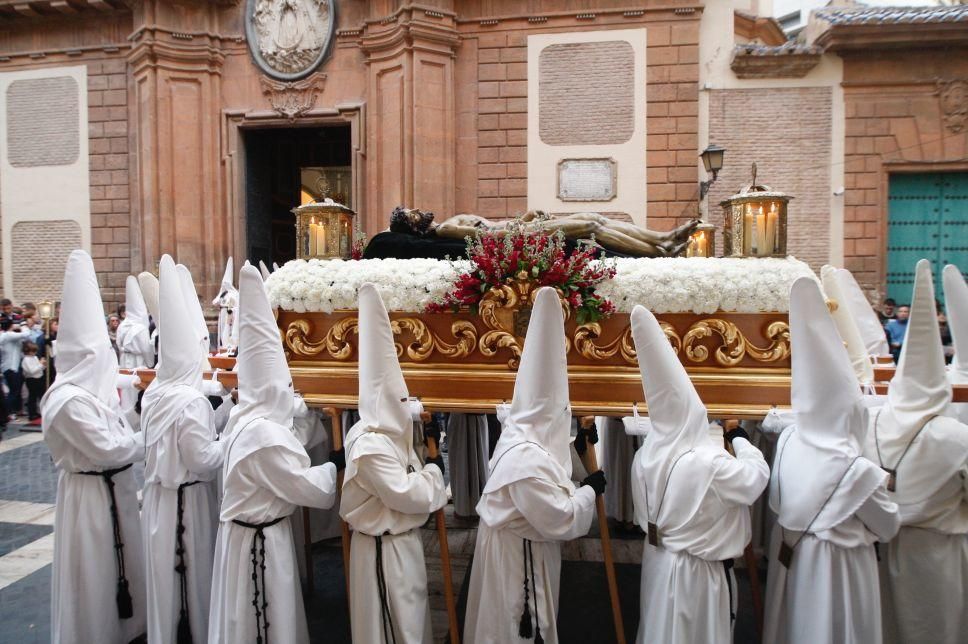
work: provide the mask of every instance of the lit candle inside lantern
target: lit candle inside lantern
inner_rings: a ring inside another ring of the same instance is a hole
[[[326,233],[324,224],[318,224],[316,256],[325,256],[327,252],[326,243]]]
[[[762,256],[768,254],[767,245],[766,215],[763,211],[762,207],[757,207],[756,220],[757,255]]]
[[[776,202],[773,202],[767,217],[766,229],[767,247],[761,254],[773,255],[777,250],[776,238],[778,217],[777,206]]]
[[[753,224],[753,216],[751,208],[752,207],[747,204],[744,209],[743,219],[742,242],[742,250],[744,256],[750,256],[752,252]]]
[[[307,254],[310,258],[316,255],[317,241],[317,227],[313,219],[309,225],[309,238]]]

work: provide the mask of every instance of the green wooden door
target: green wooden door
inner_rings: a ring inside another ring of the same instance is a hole
[[[889,186],[887,295],[900,303],[909,303],[912,295],[915,265],[922,257],[932,261],[937,298],[942,299],[941,272],[945,264],[955,264],[964,272],[968,267],[968,173],[891,174]]]

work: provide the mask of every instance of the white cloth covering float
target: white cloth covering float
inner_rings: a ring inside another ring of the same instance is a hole
[[[197,353],[197,343],[182,291],[181,280],[172,258],[166,254],[160,261],[160,318],[166,330],[160,339],[161,364],[142,399],[142,424],[146,447],[146,460],[142,515],[146,553],[146,573],[148,593],[148,644],[184,643],[188,641],[203,642],[207,639],[211,578],[218,513],[214,476],[222,461],[222,443],[217,442],[211,405],[201,391],[203,376]]]
[[[764,643],[838,644],[844,642],[881,642],[880,600],[874,542],[891,540],[899,528],[898,506],[888,499],[886,474],[877,464],[861,456],[868,415],[850,359],[820,291],[811,280],[797,280],[791,292],[792,404],[796,420],[779,437],[770,490],[770,508],[778,514],[770,549]]]
[[[885,642],[929,642],[940,644],[964,642],[968,627],[968,426],[944,415],[952,398],[951,386],[946,377],[930,264],[926,259],[917,263],[911,313],[895,376],[889,384],[887,405],[873,414],[864,455],[894,473],[888,489],[894,488],[891,498],[898,504],[902,527],[896,537],[881,552],[880,572]]]
[[[408,390],[398,361],[388,315],[376,288],[364,284],[359,291],[359,420],[347,433],[345,445],[347,462],[339,515],[353,527],[350,561],[350,614],[353,641],[389,644],[393,642],[430,643],[432,638],[423,547],[418,528],[426,522],[430,514],[447,503],[442,472],[435,464],[422,464],[413,449],[414,430]]]
[[[65,274],[57,352],[58,376],[42,400],[44,437],[58,472],[54,549],[51,591],[51,641],[55,644],[126,644],[145,632],[145,593],[143,553],[136,484],[130,465],[144,458],[143,434],[133,432],[119,411],[118,394],[115,385],[118,363],[107,334],[99,287],[90,255],[77,249],[69,255]]]
[[[572,461],[570,445],[571,409],[569,401],[563,315],[556,290],[542,287],[535,298],[510,408],[489,465],[490,474],[477,510],[480,518],[465,619],[464,643],[473,644],[542,640],[549,644],[559,642],[556,624],[561,564],[560,543],[587,534],[595,513],[595,491],[590,485],[576,488],[571,479]]]
[[[257,268],[243,267],[240,277],[240,354],[236,366],[239,382],[238,404],[234,407],[221,441],[225,441],[224,488],[216,547],[208,637],[209,644],[234,644],[266,641],[306,644],[309,640],[289,517],[298,506],[328,508],[336,501],[336,467],[331,463],[311,468],[310,460],[293,431],[293,386],[275,322]]]
[[[952,384],[968,385],[968,287],[963,276],[955,265],[946,265],[943,271],[943,282],[948,319],[955,350],[955,355],[947,370],[948,381]],[[949,414],[957,418],[960,422],[968,424],[968,403],[952,403]]]
[[[239,293],[234,286],[234,268],[233,257],[228,257],[225,269],[219,289],[219,293],[212,302],[213,306],[217,306],[219,310],[217,337],[217,347],[220,352],[232,352],[238,347],[238,326],[236,321]]]
[[[835,277],[844,301],[841,303],[846,306],[854,320],[861,336],[867,352],[871,356],[890,356],[890,350],[884,328],[876,312],[865,295],[851,272],[843,267],[835,270]]]
[[[636,642],[730,642],[737,595],[730,568],[732,560],[742,554],[751,537],[749,506],[758,498],[768,482],[769,469],[760,452],[741,436],[732,440],[735,458],[723,448],[723,443],[711,441],[706,409],[653,314],[639,305],[632,311],[632,330],[651,424],[642,447],[636,453],[632,469],[634,503],[637,521],[649,534],[644,544],[641,585],[641,613]]]

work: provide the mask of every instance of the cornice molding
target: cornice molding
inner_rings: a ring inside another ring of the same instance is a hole
[[[453,56],[460,41],[454,14],[419,6],[407,6],[382,19],[366,21],[360,33],[347,32],[346,37],[359,37],[359,45],[371,61],[394,56],[401,50],[418,49]]]

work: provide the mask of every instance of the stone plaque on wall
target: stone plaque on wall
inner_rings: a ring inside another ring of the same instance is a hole
[[[19,168],[70,165],[77,160],[80,148],[79,92],[77,80],[69,76],[16,80],[8,86],[6,96],[7,122],[7,146],[10,166]]]
[[[564,159],[558,162],[558,184],[557,197],[563,201],[608,201],[616,198],[616,163],[613,159],[605,158],[589,158],[587,159]]]

